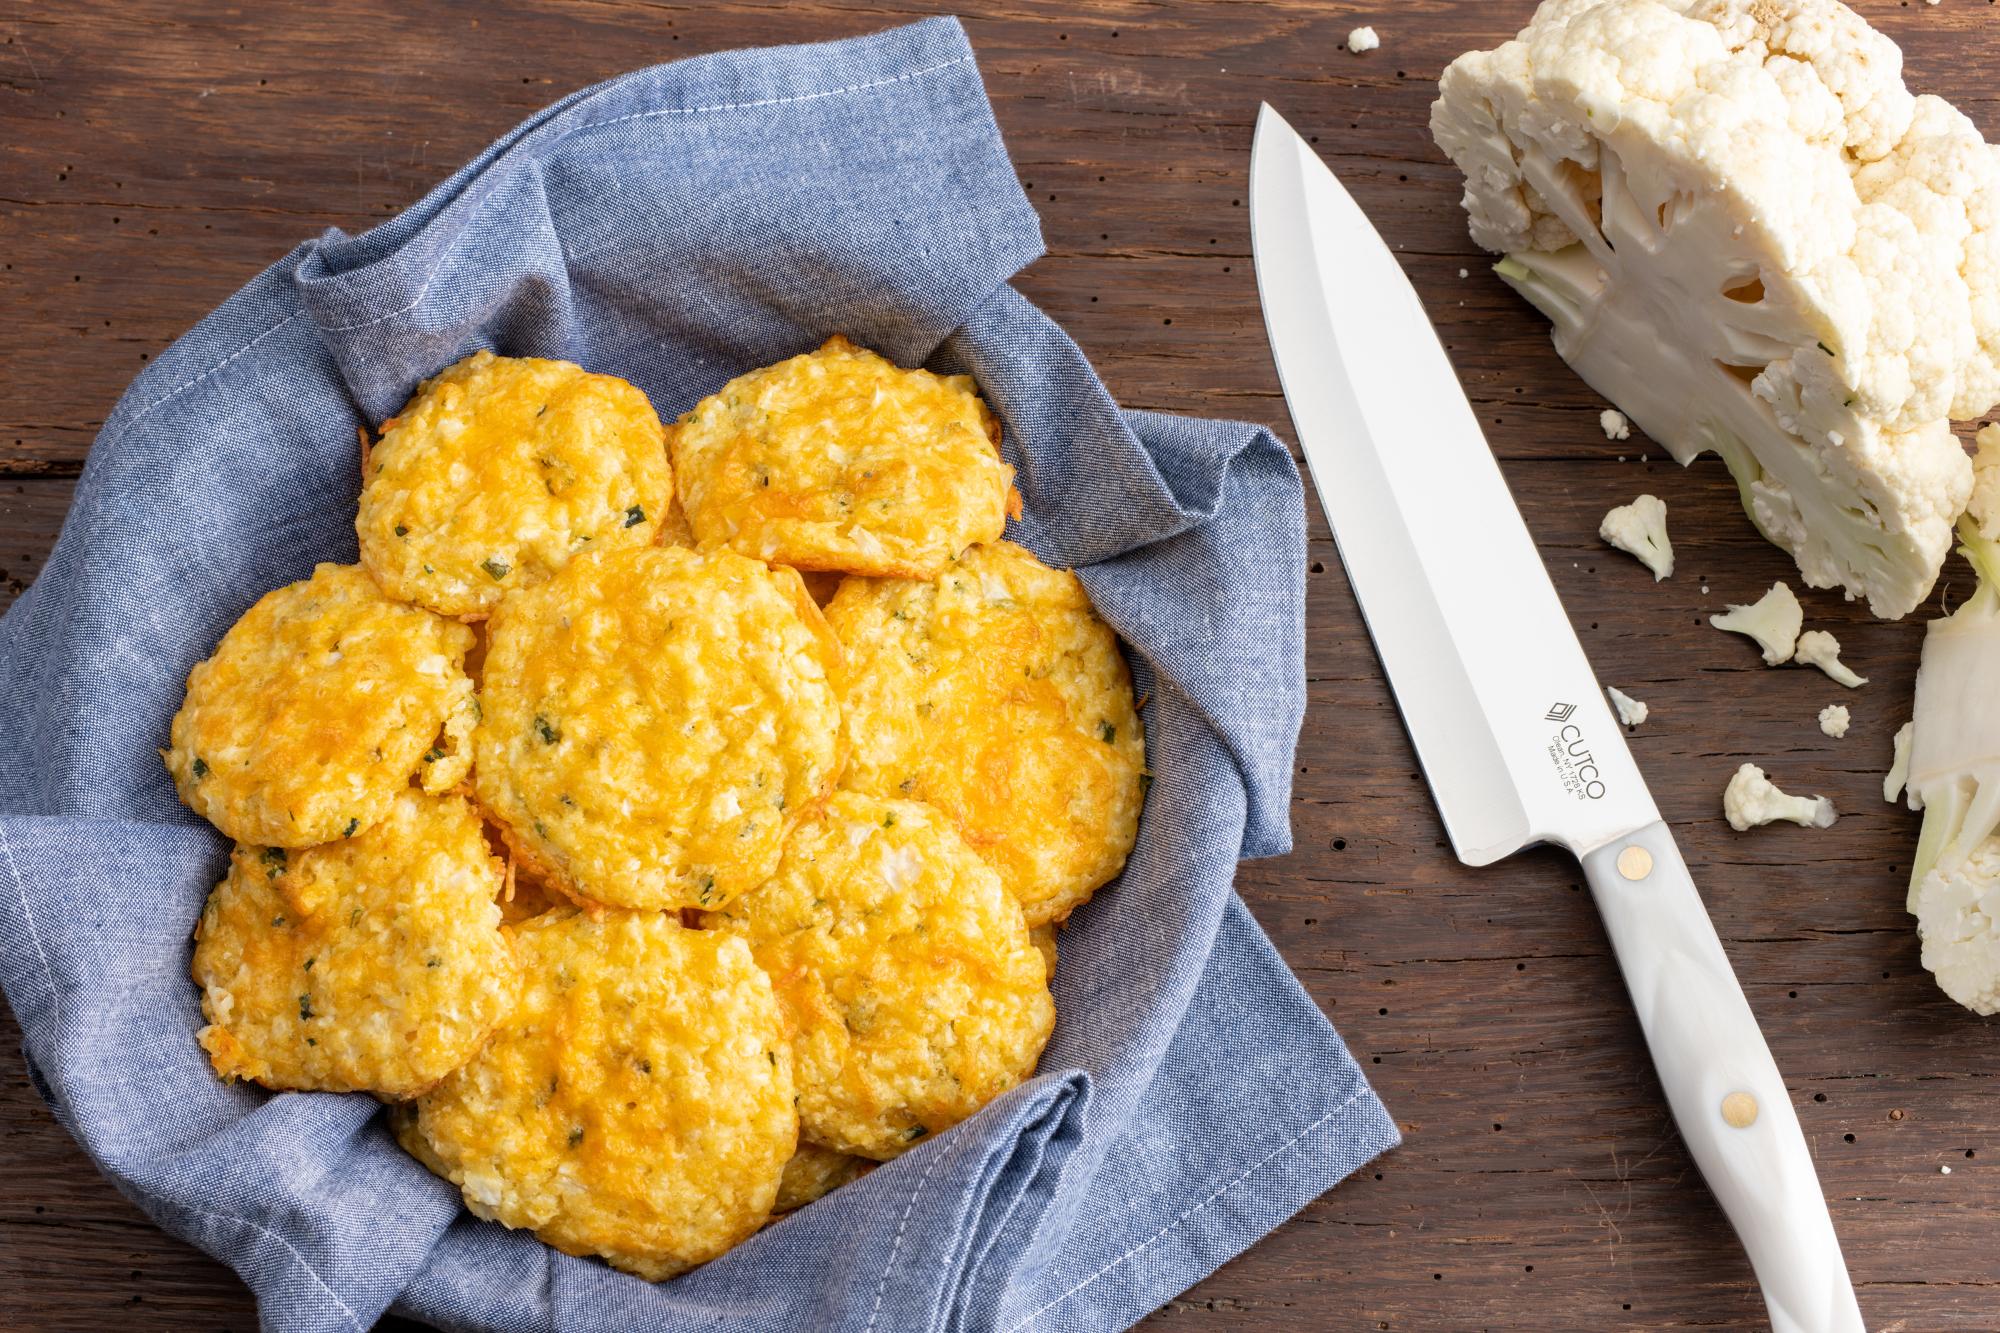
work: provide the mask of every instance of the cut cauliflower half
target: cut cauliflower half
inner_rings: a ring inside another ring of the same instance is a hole
[[[1915,914],[1923,879],[1935,869],[1953,875],[1974,851],[2000,832],[2000,711],[1991,702],[2000,679],[2000,541],[1987,532],[2000,529],[2000,514],[1975,495],[1975,509],[1960,520],[1961,551],[1979,575],[1976,592],[1950,615],[1933,621],[1927,627],[1916,681],[1905,778],[1912,808],[1924,810],[1924,818],[1911,873],[1908,909]],[[1991,427],[1979,434],[1982,462],[2000,450],[2000,432]]]
[[[1833,680],[1851,690],[1866,684],[1866,678],[1859,676],[1840,661],[1840,644],[1835,636],[1825,631],[1814,630],[1801,633],[1797,639],[1793,660],[1799,663],[1817,667]]]
[[[1514,41],[1461,56],[1445,70],[1431,116],[1432,135],[1465,175],[1464,203],[1475,243],[1505,256],[1495,270],[1551,319],[1556,349],[1581,376],[1684,464],[1710,450],[1728,463],[1752,522],[1794,557],[1808,586],[1842,588],[1881,617],[1901,617],[1923,601],[1947,553],[1973,478],[1948,422],[1980,415],[2000,396],[2000,160],[1965,117],[1943,100],[1906,91],[1898,48],[1837,0],[1546,0]]]
[[[1770,781],[1764,771],[1754,764],[1744,763],[1738,768],[1725,788],[1723,800],[1725,818],[1732,828],[1739,832],[1782,820],[1809,827],[1824,828],[1831,826],[1837,817],[1832,801],[1823,796],[1799,797],[1787,794]]]
[[[1971,511],[1959,521],[1960,550],[1978,573],[1977,591],[1951,614],[1927,626],[1910,724],[1897,734],[1896,762],[1884,783],[1885,798],[1893,800],[1899,787],[1906,787],[1909,806],[1924,813],[1905,906],[1918,920],[1923,962],[1948,996],[1976,1012],[1989,1015],[2000,1008],[2000,713],[1991,702],[2000,680],[2000,490],[1986,483],[2000,464],[2000,429],[1989,427],[1979,433],[1978,475]]]
[[[1803,614],[1796,597],[1785,583],[1779,581],[1754,605],[1729,604],[1727,612],[1710,616],[1710,623],[1714,628],[1751,637],[1759,644],[1765,664],[1778,665],[1792,659],[1800,636]]]
[[[1642,562],[1653,574],[1656,582],[1669,577],[1674,569],[1674,556],[1666,525],[1667,507],[1657,496],[1642,494],[1631,503],[1614,507],[1600,520],[1599,537],[1619,550],[1627,552]]]

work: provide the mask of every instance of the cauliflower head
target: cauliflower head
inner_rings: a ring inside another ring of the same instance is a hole
[[[1514,41],[1459,57],[1444,71],[1430,121],[1435,140],[1465,174],[1464,203],[1475,242],[1504,256],[1496,271],[1551,319],[1556,349],[1575,370],[1684,464],[1710,450],[1727,462],[1758,530],[1792,554],[1810,587],[1839,587],[1883,617],[1901,617],[1933,586],[1973,479],[1948,422],[1981,414],[2000,397],[2000,155],[1951,104],[1904,88],[1899,48],[1836,0],[1546,0]]]

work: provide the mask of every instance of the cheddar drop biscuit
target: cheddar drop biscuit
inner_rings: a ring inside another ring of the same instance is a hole
[[[163,756],[183,801],[239,843],[298,848],[356,835],[373,825],[414,775],[428,791],[443,791],[463,779],[471,760],[470,735],[477,706],[463,664],[474,635],[468,627],[390,600],[359,567],[321,564],[311,578],[265,594],[227,633],[212,656],[193,668]]]
[[[220,1076],[253,1080],[271,1088],[371,1092],[390,1099],[416,1096],[469,1059],[513,1002],[519,974],[494,898],[502,879],[502,864],[490,852],[477,814],[462,796],[436,797],[409,788],[396,796],[385,819],[350,840],[299,850],[238,844],[227,877],[213,890],[197,927],[192,969],[208,1024],[198,1035]]]
[[[703,547],[717,546],[804,570],[842,570],[882,576],[931,577],[967,545],[1000,537],[1012,499],[1012,469],[999,458],[1000,426],[967,377],[904,369],[837,336],[818,350],[741,376],[697,405],[670,432],[672,454],[693,533]]]
[[[773,1213],[789,1213],[816,1201],[836,1189],[860,1178],[877,1164],[872,1160],[822,1147],[808,1142],[801,1142],[796,1153],[787,1163],[782,1173],[773,1209]]]
[[[839,649],[796,574],[726,552],[647,548],[581,556],[553,580],[509,597],[490,623],[476,779],[479,800],[501,826],[522,868],[571,898],[625,908],[717,907],[771,875],[787,828],[831,789],[839,769],[837,682]]]
[[[1055,1022],[1043,956],[1031,940],[1019,906],[941,814],[923,805],[838,792],[821,818],[800,825],[774,878],[710,919],[718,931],[741,935],[772,980],[792,1038],[803,1136],[823,1146],[884,1161],[964,1119],[1030,1075]]]
[[[574,911],[543,916],[518,929],[524,976],[521,999],[477,1056],[422,1098],[402,1135],[426,1164],[458,1185],[470,1210],[484,1218],[525,1229],[568,1254],[602,1256],[616,1268],[660,1281],[722,1253],[766,1222],[797,1137],[791,1059],[771,985],[740,938],[686,929],[663,913],[608,911],[595,918]]]
[[[650,544],[674,494],[661,423],[642,391],[622,380],[555,360],[498,357],[481,350],[430,379],[383,430],[368,459],[356,522],[363,564],[391,596],[455,617],[488,616],[506,592],[542,583],[582,551]]]
[[[1129,675],[1112,632],[1095,613],[1080,581],[1071,572],[1051,570],[1018,545],[999,543],[970,549],[935,579],[922,582],[849,578],[825,611],[849,658],[843,722],[849,755],[845,785],[859,792],[924,801],[943,810],[1019,899],[1031,926],[1062,920],[1121,869],[1135,839],[1144,790],[1145,751]]]

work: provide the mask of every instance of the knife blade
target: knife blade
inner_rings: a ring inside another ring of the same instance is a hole
[[[1253,255],[1269,337],[1296,434],[1357,601],[1457,856],[1479,867],[1536,842],[1564,846],[1582,861],[1683,1139],[1744,1243],[1778,1333],[1850,1333],[1864,1326],[1794,1108],[1686,868],[1630,754],[1439,338],[1391,250],[1315,151],[1267,104],[1257,119],[1250,184]]]

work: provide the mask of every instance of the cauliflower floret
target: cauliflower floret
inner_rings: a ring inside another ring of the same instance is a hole
[[[1779,581],[1758,602],[1748,605],[1730,604],[1727,612],[1710,616],[1710,624],[1717,629],[1749,636],[1759,643],[1765,664],[1777,665],[1792,659],[1800,634],[1802,610],[1795,596],[1785,583]]]
[[[1745,762],[1738,768],[1725,789],[1723,800],[1725,817],[1732,828],[1740,832],[1781,820],[1809,827],[1824,828],[1833,824],[1837,816],[1831,801],[1824,796],[1796,797],[1787,794],[1771,783],[1762,769]]]
[[[1631,503],[1615,507],[1606,513],[1600,524],[1599,535],[1607,543],[1636,557],[1651,570],[1657,582],[1671,576],[1674,566],[1673,550],[1666,528],[1667,507],[1661,500],[1651,494],[1642,494]]]
[[[1935,866],[1921,878],[1913,896],[1921,943],[1921,961],[1948,997],[1982,1016],[2000,1012],[2000,839],[1988,838],[1950,870]]]
[[[1832,679],[1850,689],[1866,685],[1866,678],[1859,676],[1840,661],[1840,645],[1836,637],[1827,631],[1812,630],[1798,635],[1793,660],[1802,664],[1816,666]]]
[[[1605,409],[1598,414],[1600,427],[1607,439],[1618,441],[1628,439],[1631,433],[1629,420],[1623,413],[1615,409]]]
[[[1372,26],[1361,26],[1350,30],[1346,40],[1346,46],[1351,53],[1359,54],[1376,49],[1381,45],[1379,36]]]
[[[1464,199],[1474,241],[1505,256],[1495,270],[1551,319],[1556,348],[1580,375],[1683,463],[1712,450],[1728,463],[1753,523],[1794,557],[1809,587],[1839,587],[1891,619],[1918,606],[1934,582],[1973,480],[1947,420],[1978,415],[2000,398],[2000,155],[1946,102],[1906,91],[1897,47],[1836,0],[1547,0],[1514,41],[1459,57],[1442,75],[1431,131],[1466,176]]]
[[[1635,727],[1647,722],[1651,710],[1648,705],[1627,695],[1616,688],[1606,686],[1605,690],[1622,725],[1629,727]]]
[[[1833,704],[1822,708],[1817,716],[1821,731],[1826,735],[1833,738],[1844,738],[1850,728],[1851,716],[1849,709],[1845,705]]]

